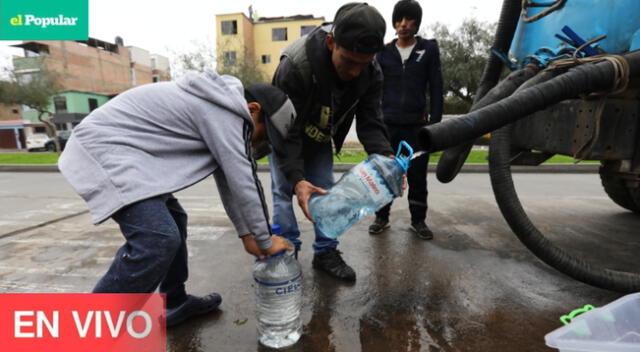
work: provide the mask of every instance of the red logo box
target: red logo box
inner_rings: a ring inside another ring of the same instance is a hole
[[[0,344],[2,351],[89,351],[93,352],[110,351],[138,351],[161,352],[166,351],[166,331],[165,298],[163,294],[0,294]]]

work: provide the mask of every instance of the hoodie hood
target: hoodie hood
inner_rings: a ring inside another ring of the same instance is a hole
[[[220,75],[211,69],[204,72],[189,72],[176,82],[179,87],[191,94],[221,107],[237,115],[242,116],[245,120],[249,121],[251,126],[253,125],[244,95],[244,90],[241,82],[237,78],[227,75]]]

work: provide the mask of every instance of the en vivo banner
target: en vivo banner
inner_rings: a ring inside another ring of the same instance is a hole
[[[2,351],[89,351],[93,352],[106,351],[138,351],[161,352],[166,350],[165,296],[160,294],[0,294],[0,346]]]

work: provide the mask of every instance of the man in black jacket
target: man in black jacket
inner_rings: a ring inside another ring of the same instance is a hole
[[[386,23],[377,10],[365,3],[350,3],[343,6],[337,11],[333,25],[327,24],[316,28],[306,36],[299,39],[286,48],[273,79],[273,84],[283,90],[290,98],[298,115],[287,135],[284,149],[275,147],[270,157],[274,211],[273,223],[281,226],[282,234],[300,250],[299,231],[292,205],[292,199],[294,192],[306,217],[313,221],[308,209],[308,199],[313,193],[326,194],[325,189],[333,185],[332,141],[338,154],[355,116],[357,134],[367,153],[388,155],[392,153],[383,122],[380,104],[382,89],[382,74],[379,67],[373,61],[376,52],[382,51]],[[338,241],[328,237],[315,227],[313,267],[339,279],[350,281],[355,280],[355,271],[345,263],[337,249]]]
[[[376,60],[381,66],[384,76],[383,103],[384,121],[387,127],[392,145],[396,147],[404,139],[415,148],[419,145],[417,135],[421,126],[439,122],[442,117],[443,95],[443,86],[438,46],[436,40],[427,40],[417,36],[422,16],[422,9],[416,0],[400,0],[394,7],[392,19],[398,38],[385,46],[384,50],[376,56]],[[419,238],[428,240],[433,238],[433,234],[425,222],[427,210],[427,185],[426,178],[429,155],[425,154],[412,160],[407,174],[409,186],[408,198],[411,217],[411,228]],[[391,203],[376,213],[376,219],[369,229],[370,234],[379,234],[388,227]],[[426,99],[427,89],[430,95],[430,115],[426,111]]]

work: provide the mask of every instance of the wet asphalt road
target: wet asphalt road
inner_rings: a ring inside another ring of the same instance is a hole
[[[373,218],[367,218],[341,237],[341,249],[347,262],[355,268],[358,278],[355,284],[340,283],[311,268],[311,225],[299,216],[304,242],[300,258],[304,270],[303,312],[304,336],[290,351],[553,351],[544,345],[544,335],[560,326],[558,317],[588,303],[599,307],[622,295],[591,287],[560,274],[539,261],[523,247],[512,234],[499,212],[486,174],[461,174],[453,183],[445,185],[436,182],[430,174],[428,223],[436,235],[433,241],[422,241],[409,231],[409,215],[405,199],[395,201],[392,211],[392,227],[381,235],[371,236],[365,231]],[[83,204],[58,173],[7,173],[0,173],[0,292],[88,292],[106,269],[122,240],[116,225],[111,221],[97,227],[91,225]],[[253,291],[251,278],[252,258],[245,254],[223,210],[212,178],[176,195],[190,215],[190,267],[189,292],[200,295],[215,290],[223,295],[221,310],[169,331],[168,351],[268,351],[256,343]],[[619,269],[635,270],[640,218],[613,204],[602,191],[597,174],[517,174],[515,180],[523,203],[533,220],[556,244],[596,263]],[[270,189],[268,173],[261,173],[264,189]]]

